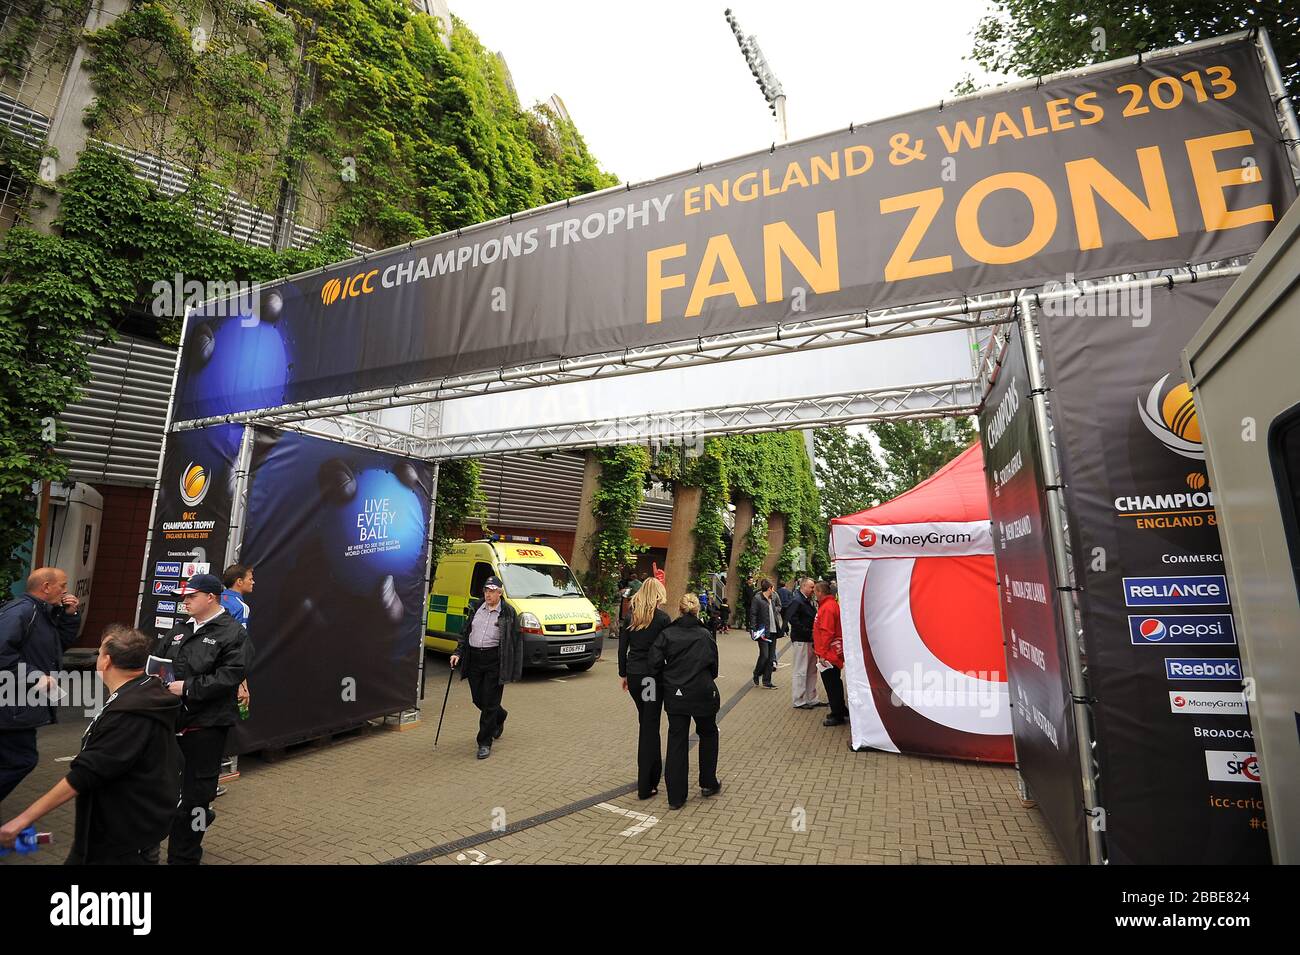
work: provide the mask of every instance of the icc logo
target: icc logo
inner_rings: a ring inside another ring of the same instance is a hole
[[[874,530],[870,528],[863,528],[858,535],[858,542],[862,547],[873,547],[877,540],[877,536]]]
[[[360,273],[345,279],[331,278],[323,285],[320,293],[323,306],[330,306],[340,299],[356,297],[373,292],[372,280],[378,273],[379,269],[373,269],[368,272]]]
[[[191,461],[182,472],[180,483],[181,496],[185,504],[189,506],[196,506],[203,500],[210,486],[209,476],[205,468],[201,465]]]
[[[1169,390],[1165,391],[1170,375],[1166,374],[1150,389],[1144,404],[1140,402],[1138,408],[1140,417],[1146,429],[1169,450],[1184,457],[1201,460],[1205,457],[1198,417],[1190,388],[1185,382],[1181,382]]]

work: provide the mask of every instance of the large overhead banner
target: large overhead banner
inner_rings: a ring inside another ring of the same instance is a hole
[[[248,598],[251,611],[247,629],[257,651],[250,682],[250,718],[236,727],[235,751],[246,752],[314,737],[414,706],[422,638],[431,476],[431,465],[297,434],[258,428],[255,434],[242,562],[255,566],[256,589]]]
[[[1232,283],[1224,279],[1146,290],[1137,303],[1094,291],[1071,301],[1045,301],[1039,319],[1049,374],[1051,410],[1065,479],[1092,696],[1108,859],[1117,863],[1268,863],[1269,853],[1258,757],[1255,753],[1235,629],[1196,409],[1179,365],[1180,352]]]
[[[1160,268],[1255,251],[1295,192],[1255,46],[1243,41],[1007,91],[841,131],[631,188],[609,192],[459,234],[444,235],[211,304],[190,319],[182,356],[174,417],[186,420],[534,361],[580,355],[1042,283],[1046,279]]]
[[[1005,645],[1012,706],[1012,724],[1018,769],[1070,862],[1078,864],[1088,862],[1082,775],[1069,680],[1069,668],[1045,515],[1047,504],[1027,367],[1019,326],[1013,323],[1003,358],[979,413],[1000,598],[1001,625]]]

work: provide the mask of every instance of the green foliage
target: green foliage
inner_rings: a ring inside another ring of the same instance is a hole
[[[1293,96],[1300,92],[1300,8],[1290,3],[1256,3],[1251,0],[1185,0],[1179,3],[1118,4],[1104,0],[1074,0],[1068,4],[1053,0],[994,0],[994,10],[983,18],[976,29],[972,58],[990,71],[1033,77],[1222,35],[1250,27],[1267,27],[1288,89]]]
[[[473,514],[483,512],[483,498],[480,482],[480,466],[478,461],[471,459],[458,459],[441,462],[439,466],[435,512],[432,531],[432,558],[434,566],[450,545],[459,539],[463,526],[471,520]]]
[[[852,433],[842,426],[817,429],[814,434],[816,461],[815,473],[821,496],[821,520],[825,526],[834,518],[858,512],[879,504],[890,496],[890,484],[884,465],[874,451],[866,435]]]
[[[88,374],[81,334],[108,335],[126,312],[153,313],[164,341],[178,340],[180,318],[163,309],[174,282],[262,281],[318,267],[349,256],[349,242],[396,244],[615,184],[615,178],[600,171],[574,127],[544,107],[523,110],[510,91],[500,62],[459,22],[448,50],[437,36],[437,22],[402,0],[288,0],[273,6],[253,0],[142,0],[84,39],[96,99],[84,117],[94,137],[152,153],[189,171],[190,181],[181,196],[162,196],[108,150],[88,149],[59,181],[59,212],[53,236],[15,226],[0,244],[0,375],[0,555],[9,555],[33,524],[32,483],[66,474],[45,425],[76,397]],[[77,47],[91,0],[20,0],[0,27],[0,78],[26,68],[35,37],[48,52],[65,56]],[[321,239],[309,250],[276,252],[247,245],[200,225],[228,218],[233,193],[272,217],[292,185],[303,201],[327,210]],[[435,546],[442,547],[475,506],[478,469],[471,461],[444,465]],[[7,131],[0,133],[0,172],[27,186],[35,182],[39,155]],[[349,157],[356,166],[354,181],[339,175]]]
[[[640,445],[596,449],[594,453],[601,466],[600,476],[591,501],[597,529],[586,544],[590,549],[590,571],[584,583],[586,591],[600,609],[614,611],[617,581],[622,570],[633,563],[641,548],[631,538],[631,526],[642,500],[650,465],[650,453]]]
[[[929,477],[967,448],[975,439],[977,434],[972,418],[887,422],[870,426],[880,443],[888,479],[886,498],[897,496]]]

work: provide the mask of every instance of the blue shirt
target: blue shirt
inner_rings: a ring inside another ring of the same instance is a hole
[[[223,592],[220,599],[221,606],[241,625],[246,626],[250,615],[250,609],[235,590],[227,588]]]

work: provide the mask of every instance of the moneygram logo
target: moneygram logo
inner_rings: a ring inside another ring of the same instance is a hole
[[[373,269],[367,272],[359,273],[345,279],[333,278],[326,281],[321,290],[321,299],[324,306],[329,306],[342,299],[353,298],[372,293],[375,289],[373,283],[374,277],[379,274],[379,269]]]
[[[1184,457],[1201,460],[1205,457],[1197,413],[1190,388],[1184,381],[1171,388],[1166,387],[1171,374],[1167,374],[1154,384],[1146,396],[1145,403],[1139,402],[1138,408],[1140,417],[1146,429],[1169,450]]]
[[[1137,646],[1160,643],[1166,645],[1189,644],[1236,645],[1236,638],[1232,615],[1227,613],[1203,615],[1154,615],[1148,616],[1132,615],[1128,616],[1131,644]]]
[[[858,534],[857,538],[860,545],[864,547],[871,547],[875,545],[877,541],[877,536],[873,528],[863,528]]]
[[[1125,604],[1131,607],[1168,606],[1228,605],[1229,601],[1227,596],[1226,579],[1223,575],[1198,576],[1123,577]]]
[[[1257,754],[1253,752],[1205,751],[1208,778],[1213,781],[1252,783],[1261,783],[1261,768]]]
[[[1176,714],[1248,716],[1247,704],[1243,692],[1219,691],[1169,691],[1170,712]]]
[[[210,484],[209,476],[205,468],[200,464],[191,461],[182,472],[180,483],[181,498],[187,506],[195,506],[202,502],[208,491]]]

